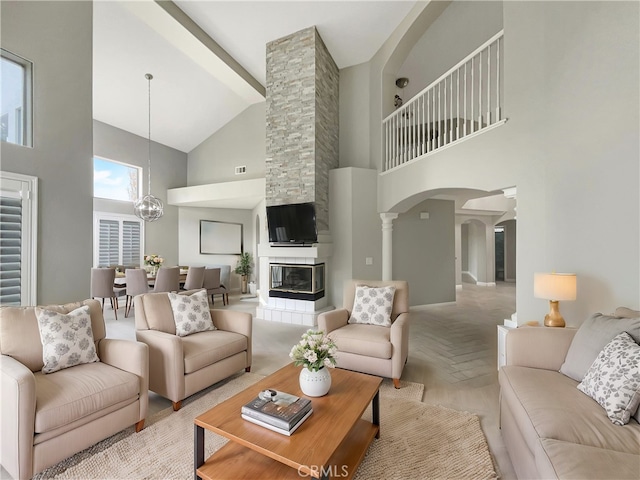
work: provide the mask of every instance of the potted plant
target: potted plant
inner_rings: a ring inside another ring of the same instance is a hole
[[[241,275],[241,291],[243,294],[247,294],[247,287],[248,277],[252,271],[252,257],[249,252],[245,252],[241,254],[238,262],[235,269],[235,273]]]

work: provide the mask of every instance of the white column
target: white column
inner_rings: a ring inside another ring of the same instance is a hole
[[[382,220],[382,280],[392,280],[392,244],[393,220],[397,218],[399,214],[386,212],[387,213],[379,213]]]

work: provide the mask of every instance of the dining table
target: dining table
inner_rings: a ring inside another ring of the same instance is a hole
[[[119,287],[126,287],[126,280],[125,273],[121,272],[117,272],[114,281],[114,286]],[[186,280],[187,274],[187,270],[182,270],[181,268],[179,278],[181,287],[183,286]],[[149,286],[154,286],[155,282],[156,275],[152,273],[147,273],[147,277]]]

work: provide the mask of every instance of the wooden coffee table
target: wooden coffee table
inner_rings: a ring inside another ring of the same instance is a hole
[[[348,479],[353,477],[371,442],[379,436],[379,389],[382,379],[378,377],[340,369],[331,369],[332,384],[329,393],[323,397],[311,397],[313,413],[291,436],[285,436],[249,422],[241,418],[241,407],[257,396],[260,391],[270,388],[301,396],[298,378],[301,367],[290,364],[199,416],[195,420],[194,479],[218,479],[222,478],[251,479],[261,478],[298,480],[302,477],[326,478],[335,477]],[[232,440],[205,461],[204,456],[204,428]],[[372,403],[372,422],[361,418],[368,404]]]

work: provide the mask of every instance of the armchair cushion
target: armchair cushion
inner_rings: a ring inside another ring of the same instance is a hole
[[[94,342],[89,307],[85,305],[66,314],[36,307],[35,311],[38,322],[41,342],[43,346],[43,359],[44,365],[41,371],[46,374],[85,363],[99,362]]]
[[[182,339],[184,355],[184,373],[188,374],[192,373],[226,358],[247,350],[247,337],[241,334],[219,330],[214,331],[203,332],[198,335],[187,336]]]
[[[393,349],[390,339],[390,328],[386,327],[357,324],[350,324],[332,331],[327,335],[335,342],[339,352],[345,352],[352,353],[369,357],[374,357],[384,359],[389,359],[392,357]]]
[[[168,295],[171,305],[176,328],[176,335],[183,337],[200,332],[215,330],[210,314],[206,290],[201,290],[191,295],[184,295],[169,293]]]
[[[369,324],[387,327],[391,326],[391,315],[396,287],[392,285],[377,287],[371,287],[363,285],[357,285],[355,295],[354,305],[349,319],[349,323],[356,324]]]
[[[36,391],[36,400],[35,433],[44,433],[73,423],[79,420],[86,419],[95,413],[123,403],[132,403],[139,399],[140,384],[138,376],[102,363],[93,363],[79,366],[72,369],[61,370],[49,375],[35,373]]]

